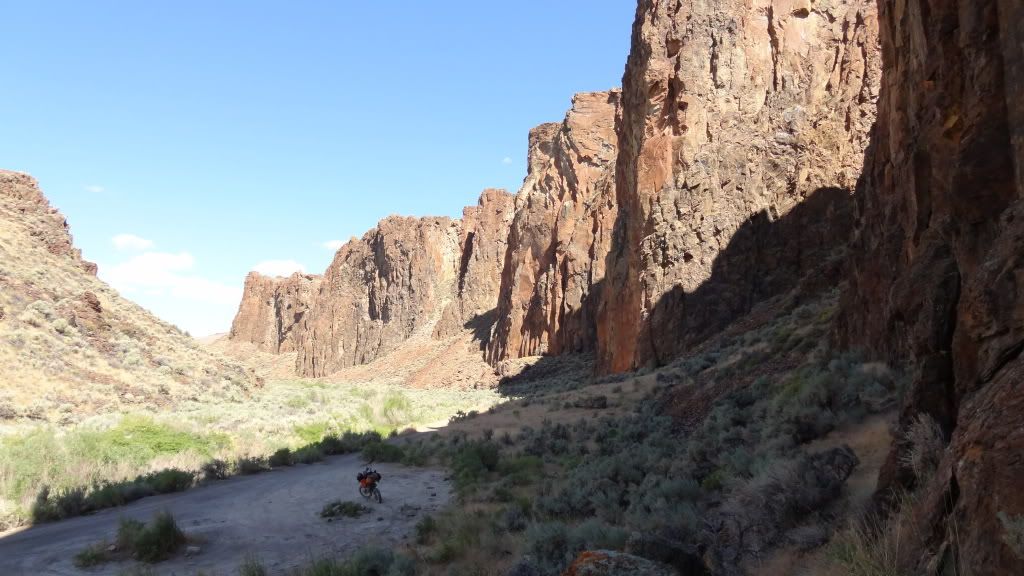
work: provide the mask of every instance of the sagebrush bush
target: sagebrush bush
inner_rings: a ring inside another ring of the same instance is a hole
[[[415,524],[416,542],[421,545],[428,543],[437,530],[437,522],[432,515],[426,514]]]
[[[186,542],[186,537],[177,525],[172,515],[165,510],[156,514],[151,523],[146,524],[130,519],[122,519],[117,536],[118,548],[141,561],[151,563],[165,560]]]
[[[303,447],[294,452],[294,462],[305,464],[309,464],[322,461],[325,458],[321,448],[318,444]]]
[[[402,460],[405,454],[404,450],[399,446],[387,442],[379,441],[366,443],[362,449],[362,457],[365,462],[398,462]]]
[[[237,459],[234,464],[234,468],[239,475],[246,475],[257,474],[265,471],[269,469],[266,458],[255,456],[250,456]]]
[[[201,471],[204,480],[208,481],[225,480],[229,475],[229,469],[228,465],[224,460],[215,459],[204,463],[201,467]]]
[[[271,468],[285,467],[294,465],[295,461],[292,452],[289,448],[285,447],[277,450],[268,458],[268,463]]]

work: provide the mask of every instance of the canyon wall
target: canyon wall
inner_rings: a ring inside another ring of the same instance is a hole
[[[297,373],[306,376],[323,376],[343,368],[366,363],[391,351],[414,336],[443,338],[463,330],[473,330],[484,342],[490,331],[500,278],[500,264],[512,214],[512,196],[502,190],[487,190],[482,194],[478,206],[465,210],[465,219],[392,217],[385,219],[360,239],[353,239],[338,250],[296,331]]]
[[[860,184],[859,229],[852,248],[849,288],[844,295],[839,336],[850,346],[864,347],[910,372],[913,379],[903,405],[901,423],[905,429],[920,412],[931,415],[952,439],[942,464],[915,508],[923,525],[935,527],[924,535],[922,565],[968,565],[976,575],[1023,573],[1024,560],[1010,549],[1012,521],[1024,518],[1024,494],[1019,490],[1024,473],[1024,392],[1020,384],[1024,377],[1024,180],[1024,47],[1018,37],[1024,22],[1024,4],[1011,0],[980,0],[968,2],[909,0],[897,3],[879,2],[884,71],[877,125]],[[880,478],[881,488],[899,488],[918,482],[901,462],[911,446],[898,441]]]
[[[514,200],[512,195],[502,189],[488,189],[483,192],[476,206],[464,208],[460,225],[460,245],[459,266],[453,298],[446,308],[434,332],[435,337],[444,338],[455,335],[470,329],[482,344],[486,344],[496,317],[496,305],[502,277],[501,273],[508,246],[509,230],[514,214]]]
[[[872,0],[840,0],[816,3],[805,0],[715,0],[696,2],[640,0],[633,30],[632,47],[624,76],[616,181],[618,212],[606,278],[608,285],[598,319],[598,361],[601,371],[613,372],[664,362],[750,309],[754,302],[792,287],[807,272],[831,259],[833,250],[846,242],[851,220],[851,193],[858,177],[873,120],[881,64],[876,45],[876,8]]]
[[[269,277],[251,271],[246,278],[241,302],[229,334],[229,338],[254,343],[261,350],[275,354],[296,351],[297,330],[314,297],[318,293],[321,277],[296,273],[287,278]]]
[[[614,165],[616,154],[615,120],[621,93],[614,91],[575,94],[571,109],[561,123],[544,124],[531,130],[529,138],[528,175],[515,199],[515,217],[508,236],[508,253],[501,276],[501,288],[496,310],[497,324],[487,352],[488,360],[493,363],[523,356],[592,350],[595,345],[597,303],[616,213],[614,193]]]

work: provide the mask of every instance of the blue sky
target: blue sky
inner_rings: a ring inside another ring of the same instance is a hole
[[[524,177],[527,133],[534,124],[562,119],[574,92],[606,89],[620,85],[636,2],[625,0],[532,0],[515,2],[179,1],[10,1],[1,2],[4,82],[0,95],[0,167],[34,174],[53,203],[66,214],[83,255],[99,264],[101,276],[130,298],[197,336],[228,329],[246,272],[252,269],[286,272],[300,263],[307,272],[322,273],[339,241],[361,235],[387,214],[458,216],[487,186],[516,190]]]

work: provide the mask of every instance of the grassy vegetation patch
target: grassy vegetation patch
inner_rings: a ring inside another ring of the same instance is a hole
[[[187,542],[187,538],[177,525],[170,512],[163,511],[156,514],[150,523],[146,524],[133,519],[121,519],[115,543],[99,542],[89,546],[77,553],[74,558],[74,564],[82,569],[115,560],[134,559],[149,563],[155,563],[168,559]]]

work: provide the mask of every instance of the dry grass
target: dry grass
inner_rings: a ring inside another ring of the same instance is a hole
[[[0,367],[4,385],[0,395],[0,433],[27,420],[72,423],[94,414],[171,408],[195,396],[219,401],[245,398],[254,387],[255,379],[240,363],[207,351],[193,339],[129,301],[87,271],[70,244],[62,215],[50,209],[24,177],[0,172]]]

